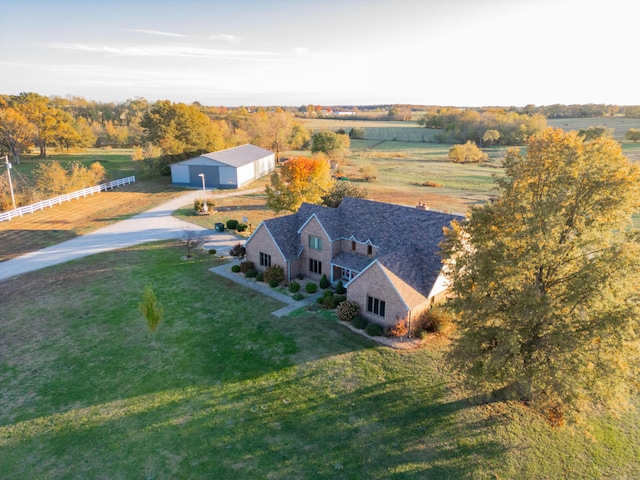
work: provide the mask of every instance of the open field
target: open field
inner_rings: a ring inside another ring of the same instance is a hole
[[[603,478],[632,479],[640,470],[640,415],[622,412],[619,417],[597,416],[584,426],[553,429],[519,403],[479,405],[452,380],[441,357],[447,342],[433,337],[422,350],[402,353],[376,345],[339,325],[333,317],[304,311],[290,318],[277,319],[268,314],[282,305],[216,276],[207,270],[218,262],[203,254],[188,264],[180,260],[184,248],[170,244],[153,244],[102,254],[5,281],[0,292],[0,469],[3,479],[168,478],[388,479]],[[137,308],[143,286],[151,282],[165,310],[155,345]]]

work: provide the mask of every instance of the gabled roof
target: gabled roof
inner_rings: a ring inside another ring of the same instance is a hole
[[[252,163],[256,160],[264,158],[274,154],[269,150],[250,144],[246,144],[240,146],[208,153],[178,163],[185,163],[192,164],[200,158],[201,161],[207,159],[225,165],[235,167],[240,167]]]
[[[459,216],[404,206],[346,197],[337,209],[304,203],[295,214],[263,221],[288,260],[298,257],[302,250],[299,231],[311,216],[315,216],[329,236],[331,241],[354,238],[357,242],[373,244],[378,250],[375,258],[362,257],[359,261],[341,253],[333,260],[346,266],[361,267],[374,259],[424,296],[428,296],[441,270],[441,259],[439,255],[439,243],[444,238],[443,227],[447,226]]]

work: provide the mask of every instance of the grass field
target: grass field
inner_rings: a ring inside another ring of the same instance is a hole
[[[447,342],[432,338],[424,350],[400,353],[374,344],[339,325],[334,319],[310,312],[279,320],[268,314],[282,305],[213,275],[208,268],[217,263],[206,254],[189,263],[182,262],[183,248],[168,243],[147,245],[91,257],[3,282],[0,292],[0,467],[3,479],[174,478],[381,479],[609,478],[633,479],[640,470],[640,416],[624,412],[618,417],[598,416],[584,426],[553,429],[519,403],[478,405],[450,379],[441,357]],[[143,286],[150,281],[166,311],[154,344],[137,307]]]

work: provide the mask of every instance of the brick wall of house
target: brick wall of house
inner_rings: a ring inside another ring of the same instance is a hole
[[[408,313],[407,308],[401,298],[396,292],[392,284],[389,282],[382,269],[378,264],[374,264],[349,284],[347,295],[348,300],[359,304],[361,312],[361,316],[372,322],[385,326],[392,326],[399,320],[407,317]],[[372,313],[367,312],[367,295],[385,301],[385,317],[383,318]]]
[[[341,251],[358,254],[364,256],[373,257],[377,254],[378,248],[373,246],[372,247],[372,253],[368,255],[368,245],[360,242],[355,242],[356,249],[354,251],[352,248],[352,240],[343,239],[336,242],[335,243],[336,248],[335,249],[334,256]]]
[[[264,272],[266,267],[260,265],[260,252],[271,255],[271,264],[281,266],[284,270],[286,276],[287,268],[286,262],[284,259],[275,243],[264,225],[261,225],[246,244],[246,260],[254,263],[255,267],[258,272]]]
[[[318,282],[322,276],[309,271],[309,258],[322,262],[322,274],[326,274],[330,279],[330,263],[331,265],[333,247],[317,219],[314,217],[307,223],[301,231],[301,242],[304,248],[301,260],[301,271],[304,276]],[[316,250],[309,247],[309,236],[314,236],[322,239],[322,250]]]

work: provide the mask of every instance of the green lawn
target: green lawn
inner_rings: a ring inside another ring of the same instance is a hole
[[[0,294],[0,470],[3,479],[84,479],[89,478],[220,479],[356,479],[635,478],[640,470],[640,418],[637,413],[623,413],[617,418],[601,416],[580,427],[552,428],[519,404],[476,405],[449,377],[441,356],[446,344],[434,339],[426,349],[404,354],[378,346],[339,325],[333,318],[309,312],[280,320],[268,314],[282,305],[222,279],[207,270],[217,262],[204,254],[188,264],[180,260],[185,251],[177,245],[159,243],[98,255],[3,282]],[[166,311],[154,345],[137,308],[144,285],[151,281]]]

